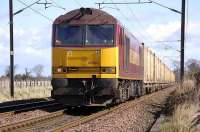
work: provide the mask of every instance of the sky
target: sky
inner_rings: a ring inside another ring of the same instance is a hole
[[[82,7],[87,7],[98,8],[97,2],[137,2],[137,0],[46,0],[52,4],[46,10],[42,4],[35,4],[29,8],[26,9],[22,12],[14,16],[14,47],[15,63],[17,67],[16,73],[24,73],[25,69],[26,68],[30,69],[38,64],[43,64],[45,68],[43,75],[51,75],[51,41],[52,23],[57,17],[70,11]],[[137,37],[139,41],[143,42],[157,54],[169,67],[173,68],[174,61],[179,61],[180,51],[180,41],[180,35],[181,15],[152,3],[151,4],[111,5],[102,5],[102,9],[117,18],[131,33]],[[194,0],[187,0],[186,21],[186,34],[185,55],[186,61],[191,58],[200,60],[199,50],[200,46],[198,39],[200,36],[200,15],[198,15],[200,7],[200,1]],[[9,5],[8,0],[1,0],[0,3],[0,75],[3,75],[6,68],[9,64]],[[181,0],[154,0],[154,1],[174,9],[181,11]],[[22,2],[29,5],[38,0],[13,0],[13,10],[15,12],[26,7]],[[45,2],[45,0],[41,0],[40,2]],[[171,42],[164,42],[166,41],[173,41]]]

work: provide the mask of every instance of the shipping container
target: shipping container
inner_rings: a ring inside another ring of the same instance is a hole
[[[149,48],[145,47],[144,48],[144,83],[164,83],[173,82],[175,77],[174,78],[174,73],[167,67],[165,63],[164,63],[159,59],[160,58],[156,56],[155,53],[152,52]]]

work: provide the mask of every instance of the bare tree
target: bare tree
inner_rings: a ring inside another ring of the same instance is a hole
[[[37,78],[43,77],[42,76],[42,74],[44,70],[44,66],[41,64],[39,64],[35,66],[32,68],[32,70],[35,74]]]
[[[6,66],[5,71],[5,76],[8,77],[10,76],[10,66]],[[16,70],[18,66],[16,65],[14,65],[14,76],[16,71]]]
[[[200,61],[194,59],[190,59],[184,64],[186,65],[185,70],[185,78],[188,79],[195,79],[195,77],[196,73],[200,73]],[[174,71],[176,79],[176,81],[179,81],[180,79],[180,62],[178,61],[174,61],[173,63],[174,67]]]
[[[27,68],[25,68],[25,72],[22,77],[23,80],[26,80],[31,78],[31,75],[32,71]]]
[[[200,72],[200,61],[193,59],[189,59],[186,64],[187,65],[187,69],[186,74],[188,78],[192,79],[193,78],[195,74]]]

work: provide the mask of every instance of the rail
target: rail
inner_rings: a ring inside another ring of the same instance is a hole
[[[14,130],[29,126],[33,125],[33,124],[47,120],[49,120],[56,117],[62,116],[64,113],[64,111],[67,109],[65,109],[55,112],[42,116],[34,118],[29,118],[31,119],[24,120],[17,122],[9,124],[8,124],[1,126],[0,127],[0,131],[3,132],[14,131]]]
[[[25,103],[13,105],[9,105],[0,107],[0,111],[3,113],[0,113],[0,116],[6,116],[15,115],[13,114],[18,113],[32,110],[40,108],[43,108],[53,106],[60,105],[60,103],[56,102],[54,101],[56,100],[50,100],[46,101],[40,101],[29,103]]]

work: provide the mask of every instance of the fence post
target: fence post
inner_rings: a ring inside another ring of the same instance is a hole
[[[23,88],[23,81],[19,81],[20,85],[20,88]]]

